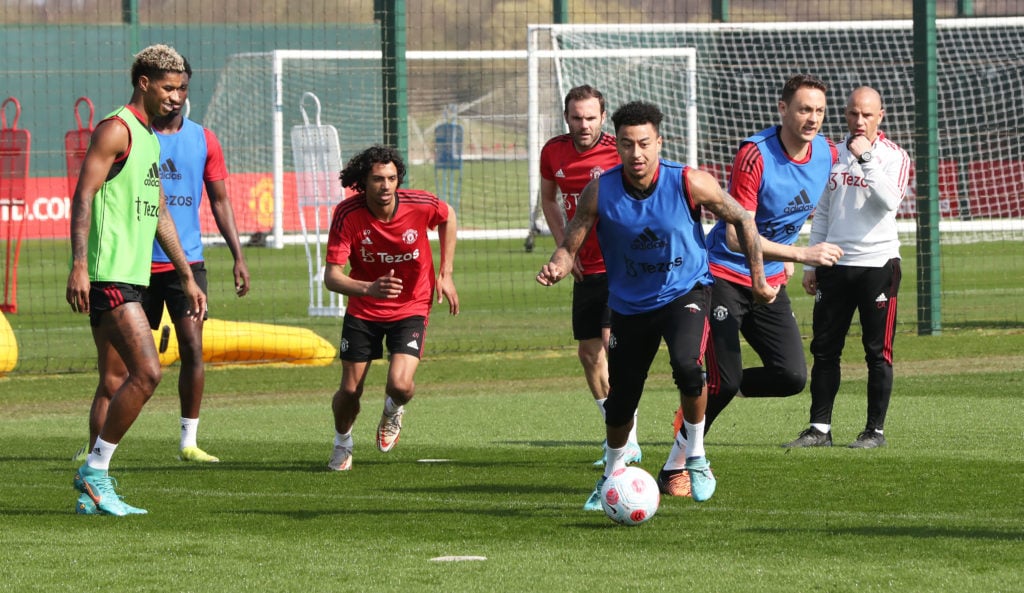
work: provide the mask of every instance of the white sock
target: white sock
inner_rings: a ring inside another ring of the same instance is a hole
[[[105,471],[109,470],[110,460],[118,445],[107,442],[97,437],[96,443],[89,454],[86,462],[89,467],[93,469]]]
[[[637,425],[638,411],[634,412],[633,424],[628,437],[628,442],[633,443],[637,443]]]
[[[602,419],[606,418],[605,406],[606,398],[602,398],[600,399],[595,399],[594,401],[602,415]]]
[[[396,413],[402,406],[395,403],[389,395],[385,401],[384,411],[386,415],[390,416]]]
[[[616,449],[606,445],[606,465],[604,475],[606,478],[611,475],[617,470],[626,467],[625,460],[625,456],[626,446]]]
[[[681,431],[676,434],[671,451],[663,468],[665,470],[680,470],[685,468],[686,452],[686,444]]]
[[[705,421],[703,420],[695,424],[691,424],[684,419],[684,427],[687,434],[686,445],[686,458],[700,457],[704,457],[705,453],[703,435],[704,431]]]
[[[830,424],[822,423],[811,423],[811,427],[821,432],[826,434],[830,432]]]
[[[334,447],[346,447],[350,449],[353,447],[353,440],[350,432],[344,434],[336,432],[334,440]]]
[[[191,418],[181,417],[180,420],[181,425],[180,446],[181,450],[187,447],[197,447],[197,431],[199,420],[198,418]]]

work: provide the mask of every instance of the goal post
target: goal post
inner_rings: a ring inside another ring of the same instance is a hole
[[[575,48],[565,42],[563,32],[575,30],[578,26],[532,25],[528,29],[528,101],[529,232],[526,249],[531,250],[534,234],[549,232],[539,206],[540,184],[540,152],[548,138],[566,131],[563,115],[565,94],[573,87],[584,84],[595,86],[605,95],[609,111],[631,100],[642,99],[655,101],[666,115],[660,132],[666,141],[664,156],[694,166],[698,165],[698,118],[696,51],[693,47],[627,47],[605,48],[593,47]],[[610,117],[606,124],[606,131],[613,131]]]
[[[233,54],[222,70],[203,124],[217,132],[224,147],[229,170],[271,176],[267,181],[269,204],[264,204],[262,225],[268,229],[267,245],[278,248],[297,239],[285,230],[285,188],[291,171],[286,157],[287,127],[302,123],[296,119],[302,94],[309,91],[323,98],[323,121],[338,127],[342,161],[370,143],[382,142],[382,52],[374,50],[277,50]],[[516,160],[520,158],[517,146],[526,144],[516,140],[520,118],[525,139],[525,107],[520,111],[515,90],[523,87],[520,71],[526,66],[526,50],[498,50],[490,51],[407,51],[406,55],[411,77],[420,80],[446,80],[458,75],[482,94],[457,106],[460,123],[466,127],[466,160]],[[427,140],[435,128],[422,129],[411,114],[408,164],[417,164],[434,159],[432,142]],[[443,113],[451,104],[450,91],[413,88],[412,93],[419,92],[441,102],[437,105],[416,104],[416,116],[435,110],[438,118],[433,125],[443,123]],[[498,229],[498,234],[507,234],[508,229]],[[510,129],[499,136],[495,130]],[[484,234],[490,229],[476,229]]]

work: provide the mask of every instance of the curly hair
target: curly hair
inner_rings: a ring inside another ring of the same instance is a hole
[[[374,145],[353,156],[348,162],[340,173],[340,177],[343,187],[354,189],[359,192],[366,192],[366,181],[375,164],[382,164],[393,163],[397,170],[399,187],[403,183],[406,169],[403,159],[396,149],[380,145]]]
[[[659,132],[661,123],[663,119],[663,114],[659,108],[652,103],[641,101],[632,101],[621,106],[612,114],[612,120],[617,134],[621,126],[638,126],[650,123],[654,128],[655,132]]]
[[[160,78],[167,72],[183,73],[187,70],[184,58],[172,47],[162,44],[156,44],[145,48],[136,55],[131,68],[131,81],[134,88],[142,76],[152,79]]]

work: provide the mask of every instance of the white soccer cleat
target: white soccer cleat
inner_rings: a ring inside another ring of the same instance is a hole
[[[404,413],[404,406],[399,406],[395,413],[390,416],[383,412],[377,429],[376,438],[377,447],[382,452],[388,452],[392,449],[399,439],[402,427],[402,420]]]
[[[351,469],[352,465],[352,448],[338,445],[334,445],[333,451],[331,459],[327,466],[329,470],[338,471],[347,471]]]

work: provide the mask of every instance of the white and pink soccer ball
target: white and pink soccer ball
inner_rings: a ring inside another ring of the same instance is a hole
[[[654,478],[640,467],[630,466],[616,470],[601,487],[601,504],[608,517],[620,525],[635,526],[645,522],[655,515],[660,503],[660,491]]]

